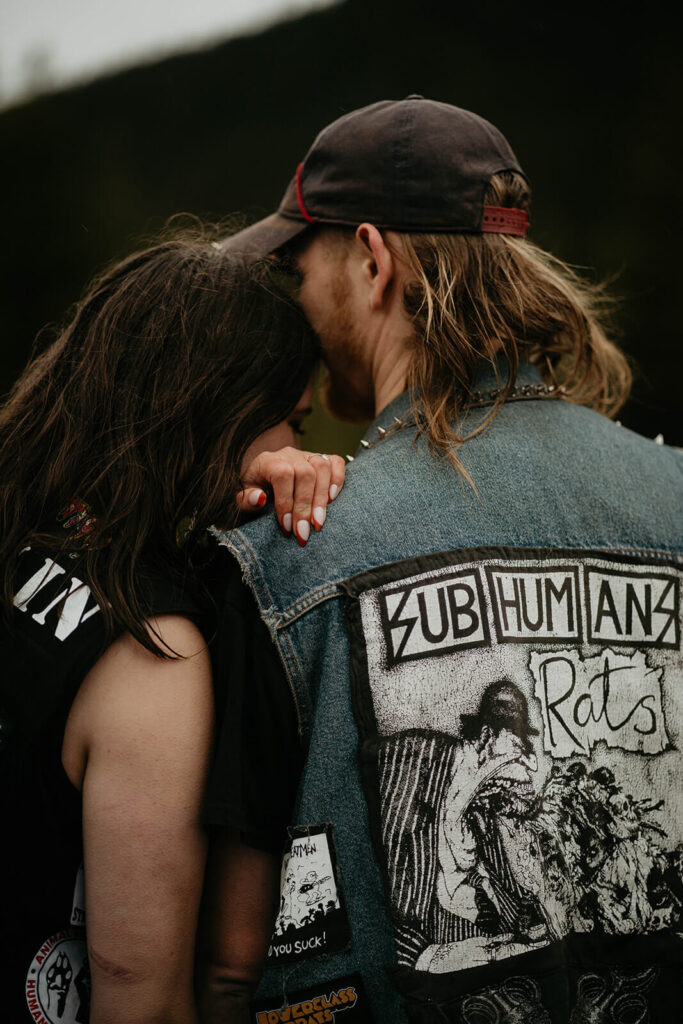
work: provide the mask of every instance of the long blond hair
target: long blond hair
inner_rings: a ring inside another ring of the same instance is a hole
[[[508,372],[499,382],[501,391],[476,434],[489,425],[511,393],[520,360],[528,357],[538,368],[547,384],[555,385],[565,400],[589,407],[608,416],[614,416],[627,399],[633,378],[626,358],[607,336],[608,314],[613,304],[602,286],[589,283],[561,261],[524,238],[499,234],[439,234],[398,234],[399,256],[408,263],[411,280],[404,293],[404,305],[416,329],[407,385],[415,396],[414,413],[419,432],[426,436],[432,452],[446,456],[462,471],[456,450],[473,433],[458,433],[458,421],[471,398],[475,366],[483,357],[499,368],[502,361]],[[484,202],[488,205],[528,209],[530,194],[526,180],[510,171],[493,177]]]

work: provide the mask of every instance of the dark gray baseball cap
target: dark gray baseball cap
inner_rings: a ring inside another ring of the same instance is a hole
[[[401,101],[381,101],[348,113],[324,128],[314,141],[285,192],[278,211],[225,240],[225,247],[251,254],[268,254],[291,242],[316,223],[355,227],[365,221],[400,232],[491,232],[524,235],[529,223],[524,210],[485,206],[484,199],[491,177],[500,171],[514,171],[525,176],[510,146],[497,128],[478,115],[452,105],[412,95]]]

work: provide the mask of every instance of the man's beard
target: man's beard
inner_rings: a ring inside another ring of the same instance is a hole
[[[356,389],[344,376],[343,371],[332,370],[330,366],[325,366],[321,379],[320,388],[320,395],[323,406],[331,415],[342,422],[353,423],[362,423],[374,420],[374,394],[362,395]]]
[[[364,345],[353,316],[350,300],[351,291],[345,267],[340,266],[340,271],[334,280],[332,292],[332,310],[326,323],[317,325],[323,350],[323,356],[326,370],[321,383],[321,395],[323,403],[331,414],[342,421],[355,423],[374,419],[375,413],[374,389],[370,372],[364,362]]]

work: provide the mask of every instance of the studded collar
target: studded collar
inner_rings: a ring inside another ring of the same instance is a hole
[[[362,451],[375,448],[385,440],[402,430],[415,424],[414,416],[411,411],[412,401],[412,394],[406,391],[396,397],[381,411],[360,442],[359,455]],[[515,384],[507,401],[514,401],[562,398],[563,389],[544,384],[538,370],[528,361],[524,360],[520,364]],[[495,402],[502,390],[500,379],[504,377],[504,370],[498,378],[494,368],[490,363],[482,360],[475,373],[471,398],[464,411],[477,408],[482,408]],[[353,457],[347,455],[347,461],[353,461]]]

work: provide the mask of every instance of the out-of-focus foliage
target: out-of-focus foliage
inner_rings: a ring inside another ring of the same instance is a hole
[[[83,87],[43,97],[0,114],[0,165],[2,205],[0,390],[5,391],[23,367],[38,329],[60,320],[94,272],[182,210],[217,219],[238,210],[253,218],[271,211],[317,131],[341,113],[381,98],[399,98],[414,91],[478,111],[505,131],[535,187],[531,237],[569,262],[594,269],[596,276],[618,275],[613,287],[623,300],[617,316],[624,346],[641,370],[635,394],[621,420],[648,435],[663,431],[667,441],[683,444],[679,410],[681,362],[676,210],[681,73],[674,37],[654,11],[596,4],[502,3],[466,4],[451,0],[349,0],[343,4],[207,50],[119,74]],[[348,450],[358,432],[340,433],[318,416],[305,445],[324,450]]]

